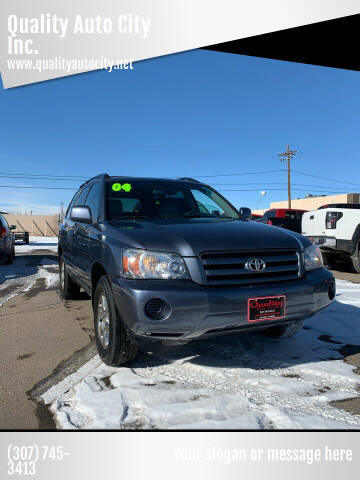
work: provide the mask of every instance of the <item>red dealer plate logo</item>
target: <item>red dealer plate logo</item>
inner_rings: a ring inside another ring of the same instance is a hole
[[[267,320],[272,320],[281,319],[285,317],[286,304],[286,295],[281,295],[279,296],[261,297],[248,299],[248,322],[255,322]]]

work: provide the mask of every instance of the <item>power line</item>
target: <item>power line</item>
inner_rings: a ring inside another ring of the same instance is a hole
[[[31,180],[62,181],[68,181],[81,182],[89,177],[64,176],[47,174],[16,174],[0,172],[0,178],[7,178]],[[230,177],[236,176],[257,175],[271,173],[285,172],[282,168],[281,170],[272,170],[256,172],[247,172],[226,174],[204,175],[195,176],[195,178],[207,178]],[[339,180],[334,179],[311,174],[293,169],[291,172],[328,181],[347,184],[359,187],[360,189],[360,184],[352,182]],[[211,185],[242,185],[246,186],[251,185],[258,185],[262,186],[271,185],[287,185],[283,182],[272,182],[267,182],[225,183],[215,183]],[[3,188],[16,188],[67,189],[74,189],[69,187],[51,187],[29,186],[10,186],[4,185]],[[322,188],[320,185],[316,185],[297,183],[292,185]],[[345,187],[330,186],[326,186],[325,190],[334,189],[341,190]]]
[[[198,178],[209,178],[234,176],[254,175],[265,174],[269,173],[282,172],[283,170],[281,169],[279,170],[273,170],[265,171],[236,173],[226,174],[206,175],[196,175],[193,177]],[[170,177],[173,178],[179,178],[177,177]]]
[[[320,190],[308,189],[307,190],[303,189],[295,188],[294,191],[309,193],[313,192],[316,193],[330,194],[339,193],[341,192],[338,192],[331,191],[324,189]],[[219,191],[224,192],[236,192],[255,191],[259,191],[259,189],[218,189]],[[288,189],[284,188],[268,188],[267,191],[285,191]]]
[[[0,172],[0,178],[18,179],[35,180],[59,181],[68,181],[81,182],[85,179],[79,179],[69,178],[63,177],[65,178],[53,178],[49,176],[50,177],[41,177],[23,176],[9,175],[1,174]]]
[[[211,185],[216,186],[240,186],[257,185],[265,187],[267,185],[287,185],[287,183],[283,182],[272,182],[266,183],[268,182],[254,183],[250,182],[248,183],[211,183]],[[322,186],[320,185],[307,184],[297,183],[292,183],[292,185],[297,186],[312,187],[319,188],[319,190]],[[323,186],[325,190],[333,189],[338,190],[342,190],[346,187],[325,186]]]
[[[357,186],[360,186],[360,184],[346,181],[344,181],[337,179],[333,179],[325,177],[315,175],[306,173],[307,172],[296,171],[298,170],[293,170],[293,172],[304,175],[329,181],[333,181],[339,183],[345,183]]]
[[[26,173],[0,172],[0,175],[13,175],[17,176],[30,177],[34,178],[35,177],[45,177],[64,178],[71,178],[83,180],[83,179],[87,179],[88,177],[73,175],[63,175],[43,174],[32,174]]]
[[[35,189],[54,190],[77,190],[77,188],[65,187],[53,187],[33,186],[23,186],[5,185],[0,185],[0,188],[4,188],[23,189]]]

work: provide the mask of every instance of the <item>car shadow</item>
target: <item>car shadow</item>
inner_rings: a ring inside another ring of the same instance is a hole
[[[347,356],[360,353],[360,308],[336,301],[327,309],[317,314],[305,321],[303,328],[299,333],[290,338],[272,339],[262,336],[260,332],[227,335],[205,340],[197,340],[184,345],[173,346],[155,345],[151,349],[151,353],[145,351],[136,361],[137,366],[153,367],[186,359],[187,363],[206,367],[228,369],[249,369],[262,370],[280,368],[287,368],[303,364],[308,364],[341,359]]]
[[[356,272],[351,262],[349,260],[348,262],[344,261],[338,261],[335,266],[336,267],[331,267],[327,266],[326,268],[327,268],[331,271],[336,271],[344,273],[356,273]]]
[[[0,265],[0,285],[9,280],[19,279],[19,283],[21,283],[21,278],[25,278],[33,275],[38,272],[39,267],[43,266],[52,265],[57,266],[57,256],[49,254],[40,253],[38,254],[15,256],[13,264],[7,265]],[[1,296],[1,289],[0,291],[0,298]]]

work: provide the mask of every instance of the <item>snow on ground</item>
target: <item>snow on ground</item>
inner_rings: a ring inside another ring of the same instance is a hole
[[[57,237],[30,237],[30,244],[26,244],[16,243],[16,254],[13,265],[0,265],[0,307],[7,301],[21,293],[30,290],[38,280],[45,279],[45,288],[55,287],[58,283],[57,260],[55,257],[43,256],[37,256],[36,253],[45,254],[45,250],[57,251]],[[25,255],[28,253],[33,253],[36,255]]]
[[[29,240],[29,244],[24,244],[20,242],[16,242],[15,247],[16,253],[25,253],[32,252],[36,250],[48,250],[52,251],[57,252],[58,238],[56,237],[50,237],[30,236]]]
[[[105,366],[97,356],[72,375],[53,387],[43,395],[44,402],[50,405],[59,428],[74,429],[300,429],[360,429],[360,417],[331,406],[329,402],[359,396],[360,377],[354,372],[354,368],[343,361],[338,349],[347,344],[360,346],[360,285],[338,280],[337,300],[326,310],[309,319],[300,333],[291,339],[273,340],[250,334],[222,337],[178,347],[162,347],[155,353],[142,353],[130,367],[112,368]]]

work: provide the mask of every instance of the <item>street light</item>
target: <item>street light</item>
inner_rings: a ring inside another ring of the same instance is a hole
[[[266,192],[267,194],[266,190],[264,190],[260,192],[262,197],[263,214],[264,214],[265,208],[264,209],[265,198]]]

